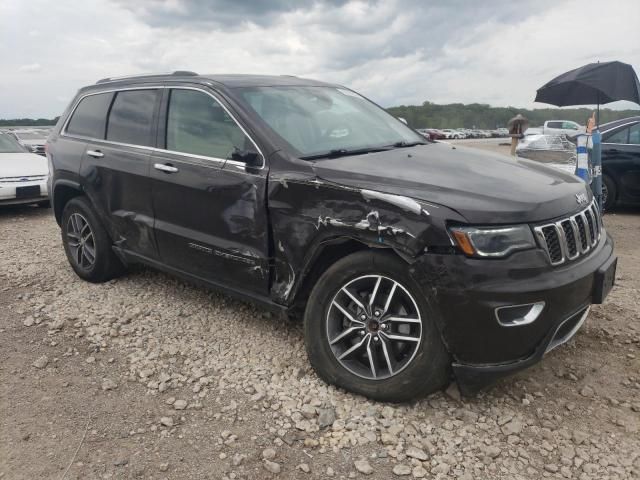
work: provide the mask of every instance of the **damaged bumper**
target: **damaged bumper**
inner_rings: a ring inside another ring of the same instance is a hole
[[[547,352],[572,338],[585,320],[591,303],[601,303],[608,290],[602,291],[603,282],[612,283],[616,265],[612,238],[603,234],[599,244],[589,256],[560,267],[551,267],[540,249],[518,252],[503,260],[478,260],[459,255],[425,255],[412,267],[412,273],[422,286],[436,317],[444,341],[453,359],[452,367],[462,393],[472,394],[500,377],[528,367],[541,359]]]

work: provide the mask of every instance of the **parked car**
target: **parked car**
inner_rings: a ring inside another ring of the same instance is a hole
[[[35,130],[13,130],[8,133],[13,136],[22,146],[26,147],[28,151],[44,156],[45,156],[44,146],[45,146],[47,135],[42,132]]]
[[[29,152],[10,135],[6,133],[0,132],[0,206],[6,205],[35,203],[41,206],[49,206],[47,186],[48,168],[47,160],[41,156]]]
[[[576,122],[564,120],[549,120],[551,121],[546,121],[542,127],[530,127],[525,131],[525,135],[532,135],[536,134],[549,135],[567,135],[567,137],[573,137],[581,133],[585,133],[586,130],[584,126],[581,126]]]
[[[446,139],[446,134],[441,130],[432,128],[428,128],[424,130],[429,134],[431,140],[441,140]]]
[[[417,132],[421,135],[428,140],[435,140],[433,139],[432,139],[430,134],[428,131],[428,129],[416,129]]]
[[[466,137],[462,134],[462,133],[452,129],[441,129],[442,133],[444,133],[445,138],[448,139],[461,139]]]
[[[602,138],[603,204],[606,209],[610,209],[617,204],[640,205],[640,117],[632,117],[612,122],[601,126]]]
[[[101,283],[123,272],[127,265],[140,262],[257,302],[278,312],[304,315],[304,334],[309,360],[322,379],[341,387],[382,401],[410,400],[446,386],[452,371],[464,393],[472,393],[495,378],[531,365],[552,349],[569,340],[581,326],[592,303],[601,303],[613,285],[616,263],[612,240],[604,230],[589,188],[580,179],[533,162],[453,147],[443,142],[430,143],[382,109],[346,87],[288,76],[217,75],[175,74],[104,80],[80,90],[48,139],[48,159],[52,163],[51,196],[67,259],[79,277]]]

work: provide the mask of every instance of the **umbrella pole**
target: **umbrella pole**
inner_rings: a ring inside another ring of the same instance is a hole
[[[601,151],[601,135],[599,130],[597,127],[592,133],[592,157],[593,177],[591,187],[601,214],[603,212],[602,197],[602,174]]]

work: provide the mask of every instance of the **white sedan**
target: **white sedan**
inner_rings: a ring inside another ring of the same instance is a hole
[[[27,204],[34,203],[44,207],[49,205],[48,197],[47,182],[49,172],[47,158],[27,151],[10,135],[0,132],[0,205]]]

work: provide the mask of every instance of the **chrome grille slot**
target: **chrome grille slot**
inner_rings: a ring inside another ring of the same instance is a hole
[[[574,217],[578,230],[580,239],[581,251],[585,252],[589,250],[589,245],[586,232],[585,221],[582,215],[577,215]]]
[[[592,249],[599,241],[602,230],[601,218],[596,204],[594,200],[587,208],[578,213],[559,220],[555,222],[534,227],[534,232],[539,243],[546,253],[552,265],[559,265],[584,255]]]
[[[565,238],[567,248],[566,252],[569,259],[573,259],[578,255],[577,242],[576,234],[573,227],[571,219],[561,221],[561,226],[563,230]]]

